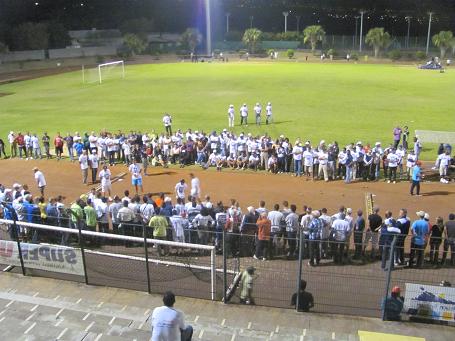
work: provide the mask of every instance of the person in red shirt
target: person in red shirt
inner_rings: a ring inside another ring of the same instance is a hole
[[[258,228],[257,235],[257,239],[256,250],[255,254],[252,258],[266,260],[266,253],[270,259],[271,258],[270,241],[271,225],[271,221],[267,217],[267,212],[262,212],[259,218],[256,223]]]
[[[63,151],[64,141],[59,132],[58,132],[56,137],[54,139],[55,152],[58,160],[60,160],[62,156]]]
[[[19,132],[15,139],[15,141],[19,150],[19,157],[22,158],[27,156],[25,145],[25,139],[21,132]]]

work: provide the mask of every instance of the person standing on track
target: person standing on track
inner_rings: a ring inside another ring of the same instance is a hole
[[[185,201],[186,194],[185,192],[188,186],[186,184],[184,179],[182,179],[175,185],[175,189],[176,199],[178,199],[182,200],[183,204]]]
[[[101,184],[101,191],[103,195],[104,196],[108,195],[109,199],[111,196],[112,185],[111,180],[111,172],[106,164],[104,164],[102,169],[99,174],[99,176]]]
[[[36,167],[33,168],[34,173],[34,177],[36,181],[40,192],[42,197],[44,197],[44,192],[46,185],[46,181],[43,173]]]
[[[200,180],[192,173],[190,173],[191,181],[191,191],[190,193],[192,197],[195,197],[199,199],[201,196]]]
[[[91,172],[92,184],[95,184],[97,180],[97,176],[99,164],[99,161],[98,156],[95,150],[93,150],[91,155],[88,156],[89,160],[89,164],[91,169]]]
[[[412,182],[410,190],[410,194],[414,196],[414,189],[416,189],[416,192],[417,196],[420,196],[420,182],[422,177],[421,170],[421,161],[417,160],[413,168],[412,169]]]
[[[64,141],[59,132],[58,132],[56,137],[54,139],[54,144],[57,160],[59,160],[62,158]]]
[[[232,103],[230,106],[229,104],[228,115],[228,120],[229,128],[233,128],[234,127],[235,111],[234,106]]]
[[[88,159],[87,152],[85,149],[82,154],[79,158],[79,162],[80,166],[82,172],[83,184],[87,184],[88,170],[89,165],[88,164]]]
[[[129,167],[129,172],[131,173],[132,179],[132,184],[135,188],[136,194],[138,194],[138,191],[139,187],[142,194],[143,190],[142,175],[142,170],[140,164],[138,164],[135,158],[133,158],[133,162]]]

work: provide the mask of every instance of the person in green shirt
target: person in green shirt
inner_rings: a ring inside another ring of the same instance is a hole
[[[80,199],[77,200],[77,201],[73,203],[70,207],[71,228],[76,229],[78,229],[84,218],[84,213],[83,208],[86,204]],[[61,244],[64,245],[68,245],[70,234],[68,233],[62,233],[62,237]]]
[[[153,238],[155,239],[166,240],[168,224],[168,222],[165,216],[160,214],[161,215],[156,215],[151,218],[149,222],[149,227],[153,228]],[[160,245],[159,244],[157,248],[159,256],[167,254],[169,250],[167,246]]]
[[[92,231],[96,231],[96,227],[97,219],[96,211],[93,206],[91,199],[87,199],[87,206],[84,207],[85,221],[87,229]]]

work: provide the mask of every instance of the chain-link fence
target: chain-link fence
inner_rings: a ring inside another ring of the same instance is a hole
[[[19,269],[25,275],[42,276],[157,293],[172,290],[178,295],[205,299],[222,300],[227,303],[238,304],[246,303],[292,309],[376,317],[381,317],[381,302],[398,285],[403,291],[414,284],[421,288],[455,282],[455,240],[434,237],[417,243],[413,236],[355,232],[343,240],[337,240],[336,234],[331,234],[325,239],[313,239],[303,229],[293,234],[282,231],[272,233],[269,240],[260,240],[254,229],[240,229],[240,223],[228,229],[220,229],[214,226],[185,228],[179,241],[173,241],[176,233],[169,226],[163,238],[151,239],[153,233],[147,225],[133,223],[116,227],[115,234],[110,225],[104,232],[90,231],[84,224],[68,217],[63,217],[50,225],[0,220],[0,263],[6,270]],[[412,319],[429,312],[405,306],[405,311]],[[425,291],[413,296],[427,295]]]

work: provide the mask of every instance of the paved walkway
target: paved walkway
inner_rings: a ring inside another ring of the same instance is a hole
[[[96,340],[148,340],[150,336],[149,316],[154,307],[162,305],[161,296],[115,288],[90,286],[78,283],[35,277],[24,277],[18,274],[0,273],[0,330],[3,340]],[[195,330],[193,340],[296,340],[300,341],[325,340],[374,340],[361,331],[388,333],[420,337],[429,340],[452,341],[455,331],[452,327],[405,323],[383,322],[378,319],[306,313],[297,313],[291,310],[253,306],[226,305],[216,302],[179,297],[175,306],[185,312],[187,323],[192,324]]]

